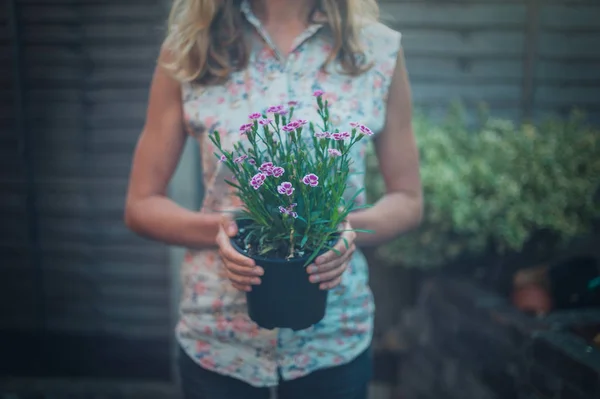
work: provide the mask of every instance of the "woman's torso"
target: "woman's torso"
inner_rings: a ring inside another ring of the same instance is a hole
[[[240,138],[239,127],[248,121],[248,115],[274,105],[287,105],[288,101],[296,101],[295,116],[302,119],[317,120],[312,92],[323,89],[331,103],[332,123],[341,129],[347,129],[351,121],[362,122],[376,132],[383,128],[387,93],[400,44],[400,34],[379,24],[366,28],[362,36],[368,61],[374,62],[373,68],[356,78],[332,71],[328,75],[319,69],[328,56],[331,45],[326,28],[313,24],[298,38],[294,49],[285,60],[280,59],[250,8],[243,3],[244,14],[257,33],[248,69],[234,73],[230,81],[221,86],[203,87],[187,84],[182,85],[185,122],[189,132],[199,141],[203,168],[204,198],[201,212],[216,212],[235,208],[241,205],[223,179],[232,177],[223,164],[218,162],[207,133],[217,129],[221,134],[225,148],[229,148]],[[374,305],[368,282],[367,264],[361,253],[357,252],[339,286],[330,291],[326,316],[320,323],[306,330],[295,332],[285,329],[271,331],[258,328],[247,316],[245,294],[236,290],[229,282],[215,250],[187,251],[182,268],[182,298],[177,336],[184,350],[198,363],[207,369],[238,378],[256,386],[276,386],[280,375],[284,380],[300,377],[318,369],[348,362],[368,348],[372,336]],[[351,196],[364,185],[364,157],[367,141],[363,140],[353,147],[354,173],[349,179],[347,196]],[[365,201],[365,194],[360,194],[355,202],[362,205]]]

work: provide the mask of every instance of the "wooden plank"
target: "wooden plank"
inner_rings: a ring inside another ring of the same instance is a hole
[[[512,57],[521,57],[523,52],[524,40],[523,34],[518,31],[513,32],[509,31],[477,30],[467,32],[451,31],[433,31],[422,27],[422,29],[404,29],[402,42],[407,58],[414,56],[474,56],[491,58]]]
[[[0,330],[7,329],[15,330],[22,329],[31,329],[35,328],[37,321],[36,307],[35,278],[33,269],[29,267],[29,260],[26,254],[24,254],[18,258],[7,258],[6,254],[0,253],[0,299]],[[8,264],[15,267],[9,268],[5,267]]]
[[[588,106],[596,107],[600,106],[600,85],[594,86],[585,85],[579,86],[564,86],[538,85],[536,89],[535,100],[537,105],[547,107],[565,107],[563,106],[575,107],[579,106],[584,108]]]
[[[43,130],[43,133],[36,134],[36,143],[42,147],[48,145],[61,145],[72,146],[79,145],[90,150],[102,151],[106,148],[111,148],[118,152],[128,151],[137,141],[142,130],[140,126],[127,127],[117,126],[110,128],[105,128],[92,126],[81,128],[70,126],[63,126],[63,128],[53,126]],[[41,126],[37,127],[41,131]]]
[[[121,303],[105,301],[99,301],[95,303],[77,301],[79,302],[64,300],[49,300],[47,304],[48,319],[52,319],[55,317],[66,317],[83,322],[92,322],[93,319],[100,319],[103,324],[110,322],[119,322],[125,325],[134,325],[159,324],[168,325],[170,321],[168,309],[168,303],[158,305],[142,304],[132,304],[125,306]]]
[[[47,82],[48,84],[44,87],[31,87],[26,92],[28,111],[33,113],[37,112],[41,114],[41,110],[50,108],[64,114],[74,114],[72,107],[97,109],[101,105],[108,108],[100,110],[103,112],[116,112],[130,115],[131,109],[124,110],[123,105],[130,104],[138,114],[142,113],[145,114],[149,89],[149,86],[135,89],[129,88],[110,88],[100,87],[96,89],[88,89],[84,84],[77,88],[72,88],[56,85],[52,88],[51,82]]]
[[[112,20],[110,22],[98,23],[86,23],[82,25],[68,24],[38,25],[30,25],[23,33],[23,41],[24,45],[75,45],[90,46],[99,45],[103,46],[110,45],[117,47],[144,45],[155,45],[160,44],[159,35],[159,31],[152,24],[135,22],[131,23],[118,23]]]
[[[36,138],[36,147],[33,152],[35,157],[48,157],[48,154],[72,154],[83,153],[91,156],[104,157],[102,156],[111,157],[119,156],[126,157],[130,162],[134,152],[137,139],[142,129],[132,129],[127,131],[121,131],[127,136],[119,140],[117,139],[113,140],[101,137],[92,137],[87,130],[73,133],[72,140],[68,140],[68,136],[62,135],[58,138],[53,136],[46,131],[40,131]]]
[[[600,62],[589,62],[566,60],[562,61],[546,60],[542,60],[537,63],[536,74],[536,82],[544,84],[584,84],[599,85],[600,81]]]
[[[42,244],[42,253],[44,257],[55,257],[63,259],[76,260],[93,267],[101,261],[105,262],[113,262],[121,264],[126,263],[132,263],[140,264],[140,266],[154,264],[158,263],[162,266],[167,265],[167,246],[162,244],[148,241],[148,245],[141,252],[139,248],[117,243],[111,243],[110,245],[103,243],[79,243],[76,247],[67,242],[60,245],[47,245],[44,241]]]
[[[41,190],[38,202],[39,209],[49,216],[58,217],[86,217],[92,220],[110,218],[117,218],[121,220],[123,217],[123,208],[125,204],[125,189],[121,192],[104,192],[98,188],[94,190],[84,191],[77,193],[48,193]]]
[[[545,5],[541,11],[541,23],[544,28],[555,30],[583,30],[598,31],[600,18],[600,6],[597,2],[593,5],[574,4],[570,5]]]
[[[48,321],[47,326],[48,330],[54,332],[63,332],[73,334],[107,334],[116,335],[120,337],[142,338],[162,338],[171,337],[174,331],[171,324],[162,322],[148,323],[128,323],[121,320],[115,321],[95,318],[90,315],[88,319],[76,318],[70,313],[65,314],[52,314],[52,318]]]
[[[8,178],[14,176],[18,177],[22,177],[24,172],[23,165],[23,160],[21,156],[18,152],[14,151],[2,151],[2,155],[0,158],[0,178]]]
[[[72,153],[44,157],[36,160],[35,169],[36,174],[42,179],[59,177],[72,178],[78,178],[82,177],[95,178],[116,178],[120,179],[128,177],[130,170],[131,159],[120,154],[100,154]]]
[[[169,307],[166,300],[169,296],[169,281],[166,275],[161,281],[129,281],[116,278],[101,278],[87,274],[50,272],[46,270],[44,281],[45,286],[44,293],[48,300],[55,300],[63,302],[78,301],[92,303],[104,302],[117,303],[124,307],[149,305]]]
[[[47,217],[45,214],[40,217],[39,237],[45,247],[63,247],[67,245],[75,246],[93,244],[91,245],[106,246],[118,245],[130,247],[132,250],[143,251],[150,245],[149,241],[136,235],[125,228],[122,221],[118,219],[109,220],[103,225],[96,221],[90,222],[85,218],[72,219],[53,217]]]
[[[1,195],[0,196],[0,210],[3,214],[7,213],[14,214],[20,214],[21,212],[25,212],[26,206],[25,207],[26,197],[26,192],[24,189],[20,190],[4,190],[0,188]]]
[[[129,67],[117,66],[113,67],[105,65],[95,65],[91,70],[83,66],[63,64],[65,65],[52,65],[48,66],[40,65],[31,65],[27,67],[25,71],[28,81],[28,88],[37,88],[41,84],[48,84],[48,81],[59,83],[62,88],[79,88],[84,84],[85,89],[114,88],[129,88],[148,89],[152,78],[154,64],[149,65],[138,65],[138,67]],[[0,78],[2,73],[0,69]]]
[[[425,105],[415,104],[415,112],[425,115],[432,121],[443,122],[448,114],[448,102],[438,102]],[[491,107],[488,106],[490,116],[494,118],[500,118],[513,121],[518,121],[521,115],[521,111],[518,103],[514,102],[512,103],[499,105],[495,104]],[[469,125],[476,125],[481,122],[480,118],[479,107],[483,105],[484,102],[466,102],[466,123]]]
[[[519,27],[525,23],[525,12],[526,6],[522,4],[479,4],[471,2],[467,3],[429,2],[396,2],[390,3],[386,2],[379,5],[383,21],[397,27],[402,31],[406,28],[413,27],[424,27],[431,29],[454,27],[460,29],[507,27]]]
[[[29,244],[29,238],[27,222],[27,214],[22,211],[20,212],[14,212],[10,213],[2,212],[2,222],[0,225],[0,240],[2,245],[15,246],[24,246]]]
[[[408,56],[406,61],[411,83],[418,82],[422,80],[455,81],[459,80],[466,81],[494,81],[513,82],[522,78],[522,63],[520,60],[492,59],[479,59],[475,57],[470,57],[436,58],[416,56]]]
[[[22,21],[27,24],[45,24],[49,23],[62,24],[81,24],[93,22],[154,23],[158,24],[162,23],[166,7],[158,0],[142,2],[129,1],[125,3],[110,2],[106,1],[100,2],[82,2],[64,3],[53,1],[52,6],[41,2],[22,2]]]
[[[127,188],[128,178],[118,179],[96,179],[92,180],[84,178],[74,179],[63,177],[53,180],[45,180],[37,182],[37,186],[46,196],[77,195],[88,193],[97,195],[100,192],[109,197],[123,194]],[[98,201],[98,206],[102,205],[102,201]],[[40,199],[46,198],[43,195]]]
[[[53,253],[47,253],[44,259],[44,268],[48,273],[66,276],[76,275],[85,277],[91,281],[112,282],[118,284],[129,284],[129,286],[137,284],[141,286],[162,284],[169,280],[170,272],[166,260],[166,256],[162,259],[157,259],[153,262],[143,259],[136,261],[131,260],[127,261],[121,261],[106,259],[99,257],[91,261],[87,259],[64,256],[58,256]],[[155,244],[161,246],[161,244]]]
[[[591,33],[589,32],[564,32],[560,33],[554,32],[545,32],[540,35],[539,50],[539,54],[546,59],[566,59],[575,62],[578,60],[585,59],[600,65],[600,31]]]
[[[477,84],[465,85],[458,83],[452,85],[449,81],[444,83],[428,83],[412,84],[413,100],[416,104],[422,103],[443,102],[447,102],[448,100],[461,99],[468,101],[487,101],[491,103],[497,102],[504,103],[518,102],[520,98],[520,85],[492,84]]]
[[[572,107],[568,106],[559,107],[555,106],[554,107],[540,106],[535,110],[534,114],[536,122],[543,121],[556,118],[564,119],[569,116],[573,109]],[[586,107],[585,114],[587,123],[597,126],[600,125],[600,107],[596,107],[595,109],[590,109],[590,107]]]
[[[94,64],[120,66],[129,66],[138,67],[141,65],[148,66],[148,60],[156,61],[159,53],[159,45],[143,45],[126,47],[104,46],[99,45],[83,48],[82,46],[56,45],[32,45],[24,47],[24,56],[26,64],[64,65],[64,64],[75,65],[85,65],[86,60],[92,60]]]

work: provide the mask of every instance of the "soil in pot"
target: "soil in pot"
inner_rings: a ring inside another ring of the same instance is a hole
[[[243,231],[244,221],[237,221],[241,231],[239,235],[231,239],[232,246],[239,252],[251,258],[264,269],[264,274],[261,278],[261,284],[253,287],[251,292],[246,293],[249,317],[259,326],[266,329],[283,328],[289,328],[296,331],[308,328],[322,320],[325,315],[328,291],[319,289],[319,284],[311,283],[307,272],[304,266],[310,255],[288,259],[283,256],[264,257],[248,251],[243,248]]]

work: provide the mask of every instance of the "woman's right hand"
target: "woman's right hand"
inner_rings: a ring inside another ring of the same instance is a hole
[[[238,230],[237,225],[229,216],[224,216],[221,221],[216,241],[219,248],[219,253],[224,263],[228,277],[234,287],[239,290],[246,292],[251,291],[253,285],[257,285],[261,282],[260,277],[264,272],[262,268],[256,265],[252,259],[241,254],[231,245],[230,239],[236,235]]]

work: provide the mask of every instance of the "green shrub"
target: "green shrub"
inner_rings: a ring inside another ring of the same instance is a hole
[[[600,214],[597,197],[600,184],[600,131],[586,125],[582,114],[574,113],[566,120],[552,120],[536,126],[527,123],[517,128],[511,121],[484,117],[475,129],[468,127],[461,109],[457,108],[445,123],[434,124],[422,116],[415,116],[414,127],[421,158],[421,172],[424,195],[425,210],[423,222],[420,228],[378,248],[376,253],[384,262],[422,268],[441,266],[463,256],[475,256],[491,253],[500,255],[510,252],[518,252],[538,233],[553,237],[552,244],[565,244],[574,238],[590,231],[592,220]],[[371,203],[382,195],[384,188],[372,147],[368,155],[367,188]]]

